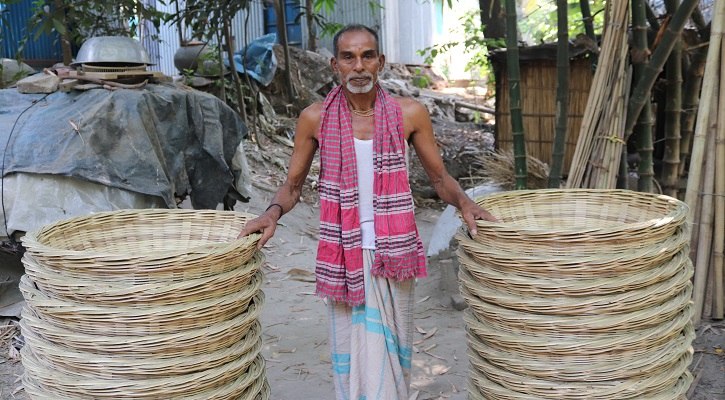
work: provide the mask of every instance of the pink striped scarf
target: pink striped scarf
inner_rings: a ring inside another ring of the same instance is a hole
[[[316,291],[319,296],[354,305],[364,304],[365,298],[363,275],[362,240],[360,225],[357,172],[351,116],[342,87],[338,86],[329,93],[325,100],[321,114],[320,139],[321,168],[319,189],[320,197],[320,237],[318,247],[316,271]],[[400,280],[426,276],[425,259],[422,243],[417,230],[406,162],[402,112],[400,104],[376,84],[375,116],[373,141],[374,173],[374,197],[376,249],[374,263],[371,271],[373,275]]]

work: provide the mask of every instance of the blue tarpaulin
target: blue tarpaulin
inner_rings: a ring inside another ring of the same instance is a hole
[[[264,86],[268,86],[272,81],[276,71],[277,65],[277,60],[273,48],[277,41],[277,37],[275,33],[271,33],[260,37],[252,41],[246,48],[246,55],[245,48],[235,53],[233,59],[238,73],[245,73]],[[241,62],[244,55],[244,63]]]

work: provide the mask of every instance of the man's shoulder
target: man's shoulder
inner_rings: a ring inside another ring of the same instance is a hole
[[[303,110],[300,114],[299,119],[308,122],[315,122],[319,121],[323,106],[323,102],[317,102],[310,105]]]
[[[407,97],[393,96],[394,99],[399,103],[404,115],[412,117],[427,117],[428,113],[427,108],[421,103],[413,98]]]

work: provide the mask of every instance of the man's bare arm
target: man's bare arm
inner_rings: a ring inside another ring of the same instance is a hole
[[[257,218],[248,222],[238,237],[261,231],[262,236],[258,244],[259,249],[273,236],[276,229],[277,223],[281,216],[290,211],[298,203],[305,180],[309,172],[313,158],[318,146],[316,136],[319,123],[321,104],[316,103],[303,110],[297,122],[295,133],[293,152],[291,156],[288,172],[285,182],[279,187],[270,204],[269,208]]]
[[[466,195],[456,180],[449,175],[442,160],[433,132],[431,120],[427,110],[422,104],[410,99],[402,99],[401,104],[403,110],[405,125],[412,131],[411,136],[412,143],[431,182],[438,195],[443,201],[459,209],[466,224],[473,235],[477,232],[475,220],[480,219],[492,221],[498,221],[495,217],[480,207]]]

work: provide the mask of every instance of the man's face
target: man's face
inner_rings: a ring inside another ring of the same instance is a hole
[[[344,88],[350,92],[356,94],[361,94],[370,92],[377,81],[377,76],[384,66],[384,56],[378,53],[376,49],[376,42],[374,36],[366,31],[349,31],[344,33],[339,37],[338,44],[338,53],[331,61],[331,65],[334,71],[338,76]]]

